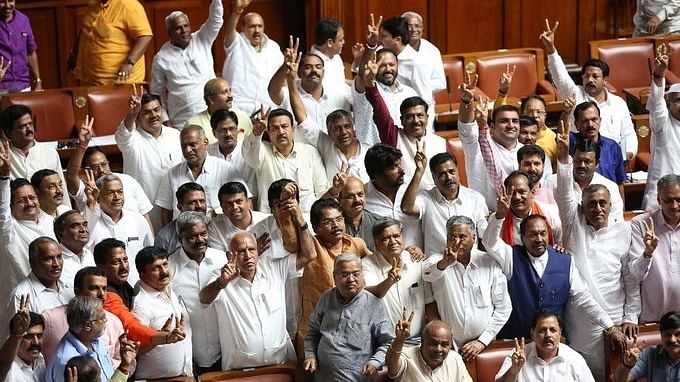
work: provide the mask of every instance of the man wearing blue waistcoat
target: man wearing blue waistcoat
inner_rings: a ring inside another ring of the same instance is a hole
[[[605,329],[611,340],[619,349],[625,349],[625,336],[591,295],[573,263],[570,255],[558,252],[548,244],[548,226],[543,216],[531,215],[523,220],[520,226],[522,245],[509,246],[500,237],[503,221],[510,204],[510,197],[507,193],[499,198],[495,219],[491,219],[483,237],[483,241],[488,253],[498,262],[508,280],[508,290],[512,303],[512,314],[496,338],[507,339],[524,337],[529,339],[531,322],[536,313],[547,310],[555,312],[560,319],[564,319],[564,314],[567,303],[575,304],[576,308],[583,312],[586,318]]]

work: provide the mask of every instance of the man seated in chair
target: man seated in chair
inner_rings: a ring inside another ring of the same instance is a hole
[[[571,381],[585,382],[594,381],[593,377],[581,355],[565,344],[560,343],[562,332],[562,324],[557,314],[549,311],[541,311],[536,316],[531,327],[531,336],[532,342],[525,346],[525,338],[515,339],[515,348],[512,354],[505,357],[504,361],[495,379],[496,381],[509,382],[548,382],[557,381],[564,382]]]
[[[455,352],[450,352],[453,340],[451,327],[445,322],[437,320],[429,322],[423,329],[422,343],[418,346],[410,346],[403,348],[405,340],[410,337],[410,326],[413,314],[406,318],[406,308],[401,320],[397,322],[395,330],[395,339],[387,352],[386,361],[389,379],[396,381],[444,381],[471,382],[472,380],[460,355]]]

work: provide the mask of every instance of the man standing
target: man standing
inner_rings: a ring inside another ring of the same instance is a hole
[[[310,318],[309,329],[305,338],[305,359],[303,363],[304,370],[314,375],[314,381],[336,381],[351,382],[368,381],[374,379],[384,362],[388,345],[394,338],[392,326],[385,307],[379,299],[364,289],[364,285],[360,258],[351,254],[341,254],[335,258],[333,273],[336,287],[325,291],[322,295]]]
[[[225,26],[224,48],[226,56],[221,76],[233,85],[234,105],[235,107],[248,113],[252,113],[262,107],[267,108],[274,105],[268,94],[267,87],[270,80],[283,61],[283,55],[278,44],[267,36],[264,32],[265,27],[263,17],[257,13],[253,12],[245,14],[242,19],[243,32],[238,33],[236,29],[239,19],[252,0],[236,0]]]
[[[175,197],[177,201],[176,209],[181,213],[187,211],[196,211],[205,214],[207,210],[205,193],[204,189],[200,184],[192,182],[188,182],[181,185],[175,192]],[[180,238],[177,232],[176,218],[163,227],[155,236],[154,245],[164,249],[169,253],[173,253],[178,250],[181,246]]]
[[[461,356],[455,352],[450,352],[453,341],[452,330],[449,324],[443,321],[435,320],[428,323],[423,330],[422,343],[418,346],[409,346],[404,349],[404,343],[410,336],[410,325],[413,314],[407,320],[405,309],[402,318],[396,325],[395,332],[395,338],[388,350],[385,361],[388,369],[389,378],[396,381],[415,381],[432,382],[439,381],[462,382],[472,382]]]
[[[219,277],[200,292],[200,301],[204,304],[212,304],[221,319],[219,323],[219,336],[222,347],[222,370],[238,369],[290,362],[295,360],[295,350],[286,330],[285,284],[288,279],[300,277],[305,266],[317,256],[314,252],[301,252],[297,255],[276,260],[259,258],[257,241],[252,233],[240,232],[234,235],[229,245],[229,262],[222,267]]]
[[[442,319],[451,325],[454,332],[453,339],[465,361],[472,361],[495,337],[509,318],[512,308],[505,277],[499,265],[484,252],[477,249],[477,239],[474,222],[467,216],[453,216],[446,223],[446,248],[441,249],[427,259],[428,266],[424,271],[423,279],[431,284],[435,301]]]
[[[252,205],[248,198],[246,186],[239,182],[228,182],[221,186],[218,195],[223,214],[218,215],[210,221],[208,228],[209,238],[209,247],[221,251],[227,251],[228,245],[233,235],[240,231],[250,231],[255,225],[269,216],[268,214],[253,210]]]
[[[475,235],[480,238],[486,228],[487,222],[486,218],[489,212],[483,196],[477,192],[460,185],[456,158],[451,154],[447,152],[438,153],[429,159],[429,167],[435,186],[428,190],[421,190],[420,182],[425,171],[427,159],[423,152],[417,152],[415,158],[416,169],[401,202],[401,210],[408,215],[417,216],[420,222],[422,231],[428,233],[424,238],[424,253],[428,256],[435,253],[439,253],[447,245],[446,233],[440,229],[446,226],[448,220],[455,215],[461,215],[469,217],[477,228]]]
[[[594,299],[606,312],[616,325],[621,325],[625,334],[632,338],[636,337],[638,317],[641,309],[639,283],[631,274],[629,270],[630,224],[610,218],[612,206],[609,192],[605,186],[593,185],[586,187],[583,191],[581,200],[577,199],[573,186],[573,162],[568,155],[568,135],[562,132],[558,137],[558,170],[556,200],[558,204],[564,232],[562,244],[570,252],[582,278],[588,286]],[[585,318],[579,310],[568,305],[565,320],[571,346],[582,354],[598,382],[606,380],[603,347],[602,328]]]
[[[345,219],[345,232],[353,237],[361,238],[365,243],[370,252],[375,252],[376,249],[372,234],[373,225],[380,219],[380,216],[364,208],[366,204],[366,196],[364,182],[360,179],[351,176],[346,179],[338,198],[342,209],[342,213]]]
[[[142,83],[145,79],[145,69],[144,54],[152,38],[152,30],[150,26],[142,4],[133,0],[100,0],[91,2],[82,20],[82,26],[70,55],[68,63],[68,67],[80,81],[81,86],[113,85],[115,83]]]
[[[144,94],[137,94],[137,90],[133,86],[134,94],[130,98],[128,112],[115,133],[115,139],[123,157],[124,173],[129,175],[138,180],[149,200],[154,200],[162,178],[169,168],[181,162],[182,154],[178,130],[162,125],[162,115],[161,100],[158,95]],[[154,227],[163,227],[160,208],[153,208],[151,215],[151,220]]]
[[[310,49],[310,53],[317,55],[323,60],[324,74],[322,82],[324,88],[345,94],[349,94],[349,89],[347,81],[345,78],[345,67],[341,56],[343,47],[345,43],[345,35],[342,23],[335,19],[330,19],[326,18],[318,21],[314,31],[314,43]]]
[[[657,322],[665,312],[673,310],[680,310],[680,288],[677,282],[677,274],[680,270],[680,253],[677,249],[677,244],[680,239],[680,175],[674,174],[669,174],[662,177],[657,183],[657,198],[660,208],[635,217],[631,222],[632,234],[632,240],[630,248],[630,261],[629,265],[632,276],[641,284],[641,295],[642,311],[640,315],[640,323]]]
[[[575,97],[575,105],[587,102],[594,104],[600,112],[598,126],[603,136],[614,141],[625,160],[633,159],[638,150],[638,142],[626,101],[620,97],[609,92],[606,88],[609,72],[609,67],[605,62],[598,59],[589,59],[582,66],[581,74],[583,85],[576,85],[567,71],[565,66],[555,47],[555,33],[559,23],[557,21],[551,30],[549,20],[545,19],[546,27],[539,37],[542,42],[548,58],[548,69],[555,85],[563,97]],[[578,116],[575,112],[577,127],[580,132]]]
[[[198,31],[192,33],[188,16],[180,11],[171,12],[164,20],[170,41],[166,42],[153,58],[150,89],[153,94],[162,95],[171,126],[180,129],[184,128],[188,120],[202,110],[204,106],[204,101],[201,96],[202,88],[207,81],[214,77],[214,66],[212,52],[212,46],[223,24],[223,0],[211,0],[208,12],[208,18]]]
[[[220,346],[218,334],[218,321],[214,306],[206,307],[202,306],[199,297],[199,293],[209,282],[225,263],[227,259],[220,251],[208,247],[208,222],[204,213],[188,211],[180,214],[176,221],[176,228],[181,240],[181,247],[169,259],[169,271],[172,282],[172,288],[186,307],[192,327],[192,339],[193,360],[198,373],[202,374],[206,372],[220,370]]]
[[[45,310],[66,304],[74,296],[73,289],[60,280],[63,262],[59,245],[54,239],[42,236],[36,239],[30,244],[28,248],[31,273],[17,285],[12,294],[14,301],[9,308],[14,312],[20,311],[21,301],[26,295],[30,295],[30,310],[37,313],[41,313]]]
[[[71,208],[64,204],[64,187],[62,179],[56,171],[49,169],[43,169],[35,172],[30,180],[38,198],[40,205],[40,214],[45,216],[46,220],[54,219]]]
[[[236,167],[232,164],[216,157],[208,155],[208,141],[202,128],[198,126],[193,125],[186,128],[180,132],[180,142],[184,161],[170,168],[162,178],[155,199],[155,203],[161,210],[163,225],[170,223],[179,212],[176,207],[178,202],[174,194],[179,187],[188,182],[195,182],[204,188],[208,214],[212,216],[215,209],[219,206],[218,193],[219,187],[228,181],[236,180],[240,175]]]
[[[0,81],[0,94],[12,91],[41,91],[42,87],[38,62],[37,49],[32,29],[28,17],[16,9],[16,0],[9,0],[0,3],[0,54],[2,67],[9,66]]]
[[[266,114],[262,110],[253,125],[253,133],[246,136],[241,150],[246,163],[254,169],[257,175],[258,190],[257,194],[261,196],[258,201],[257,211],[270,212],[269,207],[264,197],[272,183],[283,178],[295,180],[298,185],[300,192],[300,205],[303,212],[308,212],[313,202],[324,194],[329,189],[329,184],[321,157],[315,147],[294,140],[295,131],[292,114],[285,109],[277,109]],[[270,142],[262,141],[262,135],[266,129]]]
[[[680,85],[672,85],[663,97],[666,84],[664,77],[668,66],[669,55],[658,55],[655,61],[655,66],[647,108],[650,113],[650,126],[652,133],[650,145],[651,158],[648,170],[647,183],[642,205],[642,209],[651,209],[658,206],[656,198],[657,191],[656,186],[657,181],[665,174],[680,174],[680,155],[676,149],[680,144]]]
[[[409,34],[409,41],[408,45],[414,49],[419,60],[419,65],[423,66],[422,71],[423,74],[431,73],[429,77],[425,77],[424,80],[429,81],[433,94],[447,89],[447,82],[440,50],[433,44],[422,36],[424,29],[422,16],[415,12],[411,11],[407,11],[400,16],[405,19],[407,23]]]
[[[506,356],[502,365],[494,380],[504,382],[550,382],[555,381],[594,382],[593,377],[581,355],[565,344],[560,343],[560,338],[562,334],[562,325],[557,314],[547,311],[537,313],[531,326],[531,336],[532,342],[525,346],[525,338],[515,339],[515,349],[511,355]]]
[[[54,223],[54,230],[55,236],[60,245],[63,261],[62,275],[61,278],[67,286],[73,287],[73,279],[78,270],[86,266],[95,265],[92,253],[88,245],[90,238],[90,232],[87,223],[81,214],[75,210],[70,210],[59,216]]]
[[[192,376],[192,332],[186,306],[171,286],[171,277],[168,262],[168,253],[159,247],[148,246],[139,252],[135,260],[135,265],[140,276],[140,281],[138,285],[139,292],[135,297],[133,313],[137,316],[142,324],[157,329],[162,329],[168,317],[174,317],[178,320],[177,328],[173,330],[181,335],[186,340],[164,345],[156,346],[139,357],[135,376],[141,379],[168,378],[179,376]]]

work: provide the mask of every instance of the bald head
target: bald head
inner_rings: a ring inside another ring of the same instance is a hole
[[[452,331],[450,325],[440,320],[435,320],[429,322],[423,329],[422,341],[421,343],[420,350],[422,358],[431,369],[435,369],[443,363],[447,356],[452,344]]]
[[[245,243],[251,242],[252,243],[256,243],[256,238],[252,233],[244,231],[240,231],[233,235],[229,243],[229,250],[234,252]]]
[[[210,116],[215,111],[219,109],[231,109],[233,100],[230,82],[224,79],[218,77],[208,81],[204,87],[204,100],[208,107]]]
[[[439,320],[435,320],[428,322],[423,329],[423,337],[431,337],[435,336],[439,333],[445,332],[448,336],[452,338],[452,330],[449,324],[443,321]]]
[[[256,47],[261,47],[264,41],[264,23],[263,19],[261,15],[255,12],[251,12],[242,17],[243,28],[243,32],[251,44]]]
[[[355,177],[348,177],[342,190],[339,199],[342,208],[343,216],[350,218],[358,217],[363,211],[366,201],[363,181]]]

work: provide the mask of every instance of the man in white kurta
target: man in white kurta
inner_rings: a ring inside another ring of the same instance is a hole
[[[267,86],[271,78],[282,63],[284,58],[279,45],[264,33],[265,26],[262,16],[254,12],[244,15],[242,20],[243,32],[237,32],[236,27],[244,8],[234,6],[225,26],[225,32],[224,47],[226,56],[221,76],[232,84],[233,106],[247,113],[251,113],[263,106],[265,110],[274,105],[268,94]]]
[[[190,34],[191,29],[187,14],[173,12],[166,19],[166,25],[170,40],[164,44],[154,57],[152,65],[150,89],[152,93],[163,96],[168,116],[173,126],[181,130],[189,119],[204,109],[205,103],[202,96],[204,83],[215,77],[212,46],[223,24],[223,0],[211,0],[208,11],[208,18],[198,31]]]
[[[675,104],[680,98],[680,85],[674,84],[668,90],[664,99],[665,80],[664,75],[668,60],[668,56],[661,56],[659,60],[665,60],[661,66],[657,62],[646,107],[649,112],[651,133],[650,150],[651,155],[647,177],[647,183],[642,204],[642,209],[651,209],[658,206],[657,195],[657,181],[666,174],[680,174],[680,135],[680,106]]]
[[[561,219],[564,223],[562,244],[571,254],[583,280],[588,286],[595,300],[605,311],[616,325],[624,324],[624,333],[626,328],[637,324],[641,309],[639,284],[631,275],[628,267],[631,236],[630,226],[628,222],[610,219],[609,191],[602,186],[590,186],[584,191],[582,200],[577,199],[573,187],[573,163],[566,153],[560,153],[560,145],[558,142],[558,156],[563,155],[568,157],[559,159],[558,167],[557,191],[554,195],[560,211]],[[576,308],[568,306],[565,319],[571,347],[580,352],[587,362],[597,380],[605,380],[602,328],[592,323]],[[567,163],[562,162],[567,158]]]

